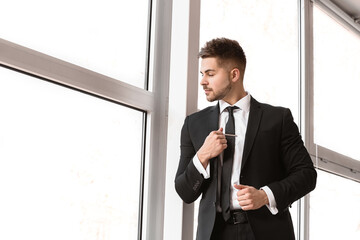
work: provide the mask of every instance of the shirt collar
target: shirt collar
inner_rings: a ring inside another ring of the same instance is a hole
[[[247,95],[236,102],[233,106],[237,106],[238,107],[242,110],[246,112],[249,112],[250,108],[250,102],[251,96],[248,92]],[[221,113],[225,110],[224,109],[231,105],[223,100],[219,100],[220,113]]]

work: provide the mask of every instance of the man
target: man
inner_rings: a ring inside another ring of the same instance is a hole
[[[185,120],[181,134],[181,153],[179,165],[175,180],[175,188],[181,198],[187,203],[194,202],[202,193],[202,199],[199,206],[197,240],[222,239],[229,239],[286,240],[295,239],[291,217],[288,209],[291,204],[314,189],[316,184],[316,173],[309,155],[302,141],[289,109],[267,105],[258,102],[245,91],[243,84],[246,62],[246,58],[242,48],[236,41],[224,38],[208,41],[200,51],[202,79],[201,83],[208,101],[218,101],[218,104],[188,116]]]

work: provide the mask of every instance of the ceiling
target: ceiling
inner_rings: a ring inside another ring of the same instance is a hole
[[[358,23],[360,24],[360,0],[329,0],[332,2],[336,5],[346,13]]]

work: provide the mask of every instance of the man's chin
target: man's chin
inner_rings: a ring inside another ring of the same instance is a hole
[[[207,96],[206,98],[208,102],[213,102],[217,100],[217,99],[213,97]]]

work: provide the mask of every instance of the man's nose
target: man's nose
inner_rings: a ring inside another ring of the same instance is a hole
[[[203,76],[200,82],[201,83],[199,84],[203,86],[208,84],[208,82],[205,76]]]

